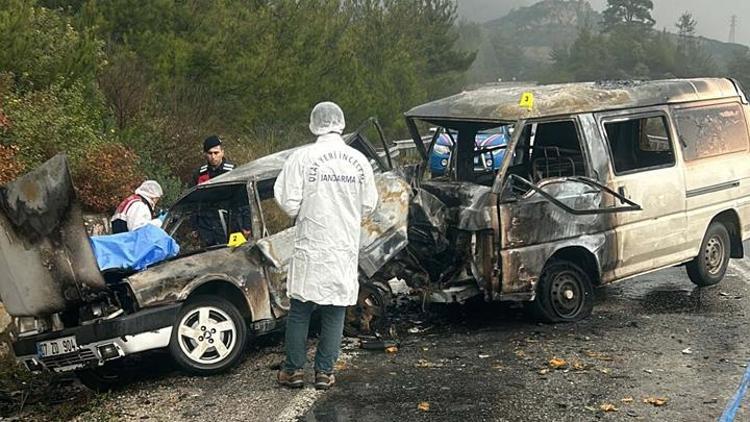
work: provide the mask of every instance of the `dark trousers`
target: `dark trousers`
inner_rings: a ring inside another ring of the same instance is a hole
[[[284,370],[291,372],[302,369],[306,361],[307,341],[311,314],[316,309],[320,309],[321,323],[321,332],[315,358],[314,367],[316,372],[333,373],[335,363],[338,358],[340,350],[346,307],[329,305],[318,305],[312,302],[303,302],[292,298],[290,308],[287,318],[285,338],[286,360],[284,364]]]

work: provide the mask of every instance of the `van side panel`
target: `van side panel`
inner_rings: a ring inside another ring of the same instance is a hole
[[[722,104],[711,103],[691,104],[672,108],[672,112],[682,139],[681,143],[685,170],[685,190],[687,221],[687,239],[694,256],[698,254],[703,237],[712,219],[724,211],[733,210],[738,213],[742,240],[750,238],[750,148],[748,137],[747,107],[740,106],[738,102],[725,102]],[[704,156],[689,150],[695,142],[700,143]]]

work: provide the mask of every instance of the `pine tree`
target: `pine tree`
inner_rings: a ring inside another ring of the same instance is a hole
[[[607,0],[608,5],[603,14],[603,23],[605,30],[611,30],[615,27],[623,24],[636,27],[649,29],[653,27],[655,22],[651,14],[653,7],[653,2],[650,0]]]

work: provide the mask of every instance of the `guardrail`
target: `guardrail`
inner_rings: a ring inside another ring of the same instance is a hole
[[[405,139],[401,140],[392,141],[392,145],[389,149],[391,157],[395,160],[405,163],[416,162],[421,161],[421,157],[417,150],[416,145],[412,139]],[[431,141],[431,137],[423,137],[423,141],[426,149]]]

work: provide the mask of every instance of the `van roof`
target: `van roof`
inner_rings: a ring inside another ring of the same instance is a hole
[[[514,121],[519,119],[573,114],[649,106],[668,103],[676,103],[744,96],[733,81],[726,78],[702,78],[700,79],[680,79],[645,81],[606,81],[543,85],[521,84],[494,84],[464,92],[415,107],[405,113],[405,117],[418,118],[427,120],[482,121]],[[521,106],[520,101],[523,94],[528,92],[533,95],[533,105],[530,109]]]

